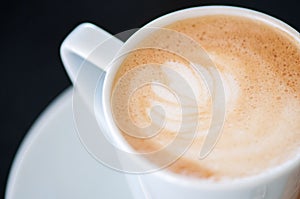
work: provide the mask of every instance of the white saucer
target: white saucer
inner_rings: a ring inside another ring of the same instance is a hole
[[[132,175],[126,175],[105,167],[91,157],[80,142],[74,127],[72,111],[72,89],[67,89],[48,107],[35,123],[27,135],[17,153],[10,173],[5,196],[6,199],[89,199],[95,198],[112,199],[130,199],[134,198],[138,199],[151,198],[143,188],[137,177]]]
[[[65,199],[67,198],[74,199],[80,198],[85,199],[99,198],[112,199],[132,199],[133,196],[130,190],[124,174],[110,169],[102,165],[90,156],[83,147],[78,138],[74,128],[72,112],[72,89],[67,89],[64,93],[59,96],[46,110],[35,123],[28,133],[19,150],[13,164],[9,177],[6,193],[6,199],[54,199]]]

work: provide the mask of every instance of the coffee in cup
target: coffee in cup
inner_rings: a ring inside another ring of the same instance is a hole
[[[206,179],[220,180],[230,178],[240,178],[257,175],[280,165],[298,155],[300,151],[300,45],[288,33],[262,21],[242,16],[220,15],[210,15],[176,21],[155,32],[146,38],[139,44],[140,48],[130,52],[123,61],[116,74],[113,85],[111,106],[115,121],[123,135],[132,148],[141,153],[147,153],[160,150],[176,139],[183,140],[193,138],[193,142],[185,153],[174,162],[165,168],[177,174]],[[199,159],[199,152],[210,128],[212,116],[212,96],[207,85],[207,80],[198,73],[210,67],[212,61],[221,76],[225,94],[225,115],[220,137],[210,154],[203,159]],[[171,36],[176,34],[185,35],[200,46],[207,54],[211,61],[204,59],[198,63],[191,63],[188,55],[194,56],[193,47],[188,45],[182,47],[180,37],[169,37],[168,30],[173,32]],[[189,103],[191,96],[186,95],[185,90],[179,88],[179,93],[168,92],[168,87],[176,83],[176,78],[168,73],[168,68],[179,74],[190,86],[197,103]],[[127,126],[134,125],[144,129],[151,124],[156,133],[151,133],[151,129],[137,132]],[[163,159],[177,150],[181,150],[181,145],[176,145],[171,151],[167,151],[159,158]],[[157,80],[160,84],[141,84],[146,79]],[[182,124],[182,117],[186,119],[186,127],[181,131],[177,131]],[[154,106],[161,106],[165,112],[151,111]],[[197,120],[196,132],[189,132],[190,127]],[[185,104],[180,104],[177,94],[187,99]],[[156,45],[163,46],[167,40],[173,42],[167,42],[166,48],[146,47]],[[165,50],[171,45],[179,51]],[[163,117],[164,123],[163,128],[158,127]],[[189,110],[183,115],[182,106]]]

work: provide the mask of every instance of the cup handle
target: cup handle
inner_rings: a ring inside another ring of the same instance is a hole
[[[108,151],[113,151],[114,147],[107,140],[104,134],[111,135],[99,127],[106,127],[98,124],[99,122],[103,123],[105,119],[104,119],[101,100],[102,98],[104,78],[106,74],[106,71],[110,64],[115,58],[118,52],[123,45],[123,42],[102,29],[90,23],[83,23],[76,27],[66,38],[63,42],[60,49],[61,58],[65,68],[74,86],[72,100],[72,110],[75,127],[81,142],[89,153],[98,160],[102,162],[103,158],[103,152]],[[113,160],[115,164],[119,164],[118,161],[117,156],[111,156],[109,161]],[[102,133],[98,133],[100,129]]]
[[[85,60],[100,68],[105,73],[105,68],[113,58],[123,44],[123,42],[117,38],[113,36],[104,30],[90,23],[83,23],[76,27],[66,38],[63,42],[61,46],[60,50],[62,61],[69,76],[73,84],[76,80],[81,65]],[[94,56],[92,52],[97,48],[97,54]]]

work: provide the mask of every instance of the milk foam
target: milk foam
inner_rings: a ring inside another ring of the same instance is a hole
[[[204,48],[221,74],[225,93],[226,109],[225,121],[221,137],[211,154],[203,160],[199,160],[199,153],[210,126],[212,115],[212,96],[208,89],[215,76],[201,76],[212,66],[210,62],[192,64],[187,60],[173,53],[157,49],[143,49],[129,54],[122,64],[115,79],[112,106],[116,121],[128,142],[138,151],[145,152],[161,149],[177,138],[184,140],[192,139],[193,143],[187,152],[177,161],[167,168],[174,172],[196,177],[218,179],[243,177],[258,174],[266,170],[277,166],[294,157],[300,153],[300,46],[287,33],[260,22],[240,17],[217,15],[179,21],[166,27],[185,34],[192,38]],[[143,43],[163,43],[165,39],[158,39],[155,35],[146,39]],[[137,131],[133,135],[153,135],[148,139],[140,139],[125,131]],[[144,84],[140,89],[136,89],[137,85],[141,85],[146,80],[159,83]],[[174,74],[178,74],[185,80],[186,84],[182,84]],[[195,121],[197,122],[196,132],[190,132]],[[129,124],[149,128],[128,128]],[[176,146],[175,150],[180,150],[182,146]],[[164,111],[157,109],[152,107],[161,107]],[[183,117],[188,121],[182,124]],[[188,85],[192,91],[184,87]],[[188,48],[181,48],[186,52]],[[169,69],[175,72],[170,74]],[[153,134],[152,129],[158,133]],[[175,40],[174,45],[179,41]]]

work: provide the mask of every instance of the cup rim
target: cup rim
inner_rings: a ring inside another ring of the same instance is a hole
[[[253,176],[248,176],[240,178],[217,181],[208,179],[200,179],[173,173],[165,169],[152,172],[150,174],[167,181],[170,183],[175,183],[184,186],[194,187],[198,189],[210,189],[217,190],[242,188],[256,185],[278,178],[300,166],[300,155],[297,156],[280,165]],[[176,21],[199,16],[204,16],[220,14],[246,17],[263,22],[274,27],[278,28],[291,36],[300,44],[300,33],[289,25],[278,19],[264,13],[250,9],[236,6],[218,5],[211,6],[201,6],[182,9],[162,16],[153,20],[145,25],[141,28],[159,27],[160,28]],[[110,101],[112,84],[116,73],[118,71],[119,65],[114,64],[108,69],[103,86],[103,93],[102,97],[104,118],[106,118],[109,131],[112,135],[118,145],[125,150],[134,151],[130,145],[125,140],[119,131],[113,120]],[[140,30],[138,30],[125,42],[119,53],[130,43],[132,43],[140,32]],[[140,174],[144,176],[149,174]]]

